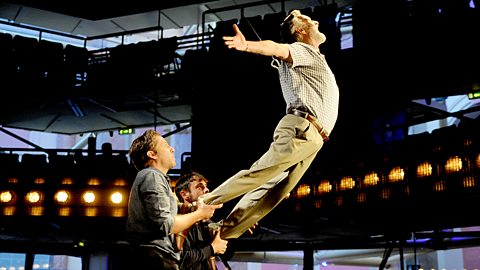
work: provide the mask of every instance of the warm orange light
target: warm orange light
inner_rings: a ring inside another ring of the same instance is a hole
[[[4,216],[12,216],[14,215],[16,211],[16,207],[14,206],[7,206],[5,207],[4,207],[2,212]]]
[[[26,203],[31,204],[39,204],[43,202],[43,193],[39,191],[29,191],[25,196]]]
[[[87,183],[87,185],[93,186],[97,186],[100,185],[101,182],[100,181],[98,178],[90,178]]]
[[[353,189],[355,186],[355,182],[352,177],[348,176],[344,177],[343,177],[340,182],[340,190],[342,190]]]
[[[84,193],[82,197],[84,202],[88,204],[90,204],[94,202],[96,197],[94,192],[92,191],[88,191],[84,192]]]
[[[450,157],[446,162],[445,167],[446,173],[453,173],[461,171],[463,166],[462,160],[461,158],[457,156],[452,156],[454,157]]]
[[[333,187],[332,186],[328,180],[322,180],[319,184],[317,190],[318,193],[320,194],[327,193],[331,191]]]
[[[98,209],[95,207],[87,207],[85,210],[85,216],[91,217],[99,215],[98,214]]]
[[[111,215],[114,217],[123,217],[127,215],[127,212],[126,214],[127,209],[125,208],[113,208],[112,211]]]
[[[305,197],[309,195],[311,191],[310,186],[307,184],[301,184],[297,189],[297,198],[301,198]]]
[[[388,178],[389,182],[394,182],[403,181],[404,179],[405,174],[404,169],[398,166],[393,168],[392,168],[390,172],[389,173]]]
[[[115,204],[120,204],[123,200],[123,196],[120,192],[116,191],[118,192],[113,192],[110,197],[111,202]]]
[[[37,184],[43,184],[45,183],[45,179],[42,177],[37,177],[36,179],[35,177],[34,183]]]
[[[17,184],[19,182],[18,178],[14,177],[12,177],[8,179],[8,183],[13,184]]]
[[[439,192],[445,191],[446,189],[446,185],[445,181],[438,181],[434,183],[434,188],[433,186],[434,191]]]
[[[373,186],[378,184],[379,180],[379,178],[376,172],[371,172],[367,174],[366,174],[364,178],[363,183],[366,186]]]
[[[59,190],[55,195],[55,200],[59,203],[63,204],[68,202],[70,197],[70,193],[68,191],[64,190]]]
[[[381,194],[380,195],[382,199],[389,199],[391,196],[391,192],[390,188],[384,188],[381,190]]]
[[[462,184],[464,188],[470,188],[476,186],[476,182],[477,182],[474,176],[468,176],[463,179]]]
[[[128,184],[128,183],[125,179],[119,178],[117,179],[113,182],[113,186],[127,186]]]
[[[416,173],[418,178],[419,177],[421,178],[423,177],[427,177],[432,175],[433,169],[431,163],[427,161],[426,161],[422,163],[417,167]]]
[[[43,215],[44,211],[44,207],[40,206],[33,206],[28,209],[28,214],[34,216],[39,216]]]
[[[61,216],[70,216],[72,211],[73,210],[69,207],[60,207],[58,210],[58,215]]]
[[[362,192],[358,194],[357,197],[357,202],[360,203],[365,203],[366,201],[366,194],[363,192]]]
[[[64,185],[72,185],[73,183],[73,179],[69,177],[66,177],[62,179],[61,184]]]
[[[0,194],[0,202],[5,203],[9,203],[13,201],[14,197],[14,195],[12,191],[8,191],[8,190],[6,191],[2,191]]]

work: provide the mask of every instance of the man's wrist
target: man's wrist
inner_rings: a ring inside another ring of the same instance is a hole
[[[194,223],[192,224],[197,224],[195,223],[202,221],[204,219],[204,215],[198,210],[195,211],[191,213],[193,215],[193,219]]]

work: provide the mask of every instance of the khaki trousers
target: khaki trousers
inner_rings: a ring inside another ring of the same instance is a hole
[[[308,120],[288,113],[280,121],[275,129],[273,140],[267,152],[247,170],[242,170],[225,181],[211,192],[200,197],[208,204],[218,204],[227,202],[239,196],[244,195],[224,221],[224,225],[221,231],[221,238],[226,239],[237,238],[254,225],[280,203],[297,184],[308,168],[323,145],[323,139],[317,130]]]

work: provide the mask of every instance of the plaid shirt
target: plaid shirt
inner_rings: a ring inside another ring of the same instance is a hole
[[[315,116],[323,127],[330,133],[332,131],[337,119],[338,114],[339,90],[334,75],[329,67],[323,54],[317,49],[307,44],[298,42],[289,45],[289,48],[293,63],[288,63],[274,59],[272,66],[278,69],[283,96],[287,104],[287,112],[289,108],[296,108],[307,112]]]

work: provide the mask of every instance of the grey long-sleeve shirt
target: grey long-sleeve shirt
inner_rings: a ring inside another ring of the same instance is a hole
[[[157,169],[149,167],[139,171],[131,188],[129,200],[126,230],[128,239],[131,243],[147,246],[153,246],[159,249],[163,253],[176,261],[180,261],[180,254],[175,247],[174,235],[170,233],[174,222],[174,218],[177,214],[178,204],[175,196],[170,186],[170,180],[168,176]]]

